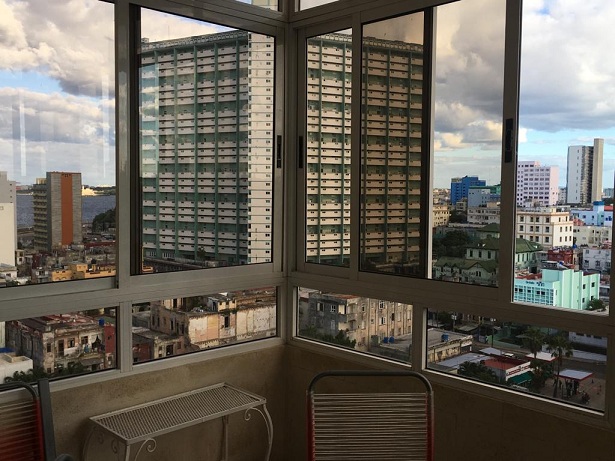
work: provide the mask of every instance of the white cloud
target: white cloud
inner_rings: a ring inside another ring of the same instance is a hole
[[[99,100],[56,93],[48,94],[10,88],[0,88],[0,139],[20,139],[23,135],[27,141],[57,142],[83,144],[103,144],[103,132],[109,129],[114,120],[113,108],[107,105],[102,105]],[[103,118],[103,110],[108,112]]]

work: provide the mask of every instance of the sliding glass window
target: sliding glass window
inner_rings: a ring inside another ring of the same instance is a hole
[[[78,6],[79,14],[75,14],[73,4],[46,4],[36,7],[11,1],[3,11],[10,25],[1,46],[3,58],[0,64],[0,218],[0,288],[116,276],[116,233],[115,114],[113,5],[101,2],[84,3]]]
[[[141,13],[140,74],[140,136],[139,140],[141,197],[141,273],[163,272],[272,262],[274,135],[274,37],[178,17],[144,9]]]

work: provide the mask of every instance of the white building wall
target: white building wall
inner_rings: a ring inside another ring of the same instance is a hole
[[[577,226],[575,225],[573,229],[573,235],[577,246],[601,246],[606,242],[612,241],[612,226]]]
[[[606,349],[607,345],[607,338],[598,336],[586,335],[582,333],[573,332],[569,332],[569,340],[572,342]]]
[[[610,271],[611,265],[611,249],[606,249],[588,248],[583,250],[581,265],[582,269],[587,270],[595,270],[603,272]]]
[[[33,368],[33,361],[29,358],[22,356],[14,356],[6,354],[0,354],[0,383],[4,383],[5,377],[12,377],[15,372],[22,372],[26,373]]]
[[[573,225],[568,208],[552,207],[543,207],[541,208],[527,208],[518,210],[516,216],[516,221],[517,237],[526,239],[530,241],[539,243],[546,248],[557,246],[573,246]]]
[[[15,203],[0,203],[0,264],[15,266],[15,253],[17,249],[16,216],[16,208]]]
[[[567,172],[567,203],[572,204],[587,204],[602,198],[602,181],[603,151],[604,139],[595,138],[593,146],[570,146],[568,149]]]
[[[274,140],[273,106],[274,78],[274,38],[265,35],[249,33],[250,51],[248,65],[248,98],[249,102],[248,117],[248,188],[250,192],[248,200],[248,263],[270,262],[272,255],[272,244],[273,168],[275,151]]]

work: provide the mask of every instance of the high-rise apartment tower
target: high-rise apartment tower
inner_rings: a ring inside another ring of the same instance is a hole
[[[602,188],[603,154],[604,140],[600,138],[595,138],[593,146],[570,146],[568,150],[567,173],[567,203],[572,204],[585,205],[602,199]]]
[[[55,248],[82,242],[82,186],[81,173],[61,172],[46,172],[46,178],[39,178],[33,188],[34,228],[34,244],[38,250],[51,251]]]

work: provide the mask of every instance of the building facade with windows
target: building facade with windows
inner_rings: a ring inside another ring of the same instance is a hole
[[[602,199],[603,188],[602,187],[602,181],[604,146],[604,139],[599,138],[595,138],[592,146],[572,146],[568,147],[567,168],[566,203],[571,204],[585,205]]]
[[[586,248],[582,250],[582,269],[588,271],[596,271],[602,273],[610,274],[611,266],[611,249],[610,246],[605,248]]]
[[[575,223],[573,230],[574,243],[578,246],[601,246],[612,241],[612,226],[598,226],[578,225]]]
[[[81,173],[59,172],[47,172],[46,178],[39,178],[33,188],[34,226],[34,244],[36,248],[49,252],[69,245],[82,243],[82,199],[81,192],[82,188]]]
[[[542,245],[546,248],[562,246],[573,246],[573,222],[570,216],[569,208],[565,207],[537,207],[535,208],[523,208],[517,209],[516,220],[517,236]]]
[[[460,200],[464,198],[468,198],[469,191],[470,187],[481,186],[486,186],[486,181],[481,179],[477,176],[465,176],[463,177],[456,177],[451,179],[450,198],[451,204],[454,205]]]
[[[274,39],[265,35],[236,31],[165,42],[143,42],[141,56],[141,136],[143,252],[145,260],[174,260],[200,263],[211,266],[269,262],[271,258],[273,192],[272,175],[274,150],[273,121]]]
[[[605,226],[612,227],[613,223],[613,206],[611,205],[605,206],[604,202],[600,201],[593,202],[592,208],[571,208],[571,214],[573,218],[581,220],[585,225],[592,226]]]
[[[362,70],[366,86],[362,97],[365,102],[364,129],[361,152],[363,167],[361,190],[365,197],[361,210],[361,219],[365,223],[361,235],[363,261],[386,271],[388,267],[414,265],[418,258],[420,215],[422,102],[423,50],[421,45],[388,41],[365,37],[363,41],[365,55]],[[347,265],[350,249],[350,111],[352,71],[352,44],[350,36],[343,34],[328,34],[307,40],[307,261]]]
[[[543,269],[540,273],[514,279],[514,301],[555,306],[578,310],[586,309],[589,302],[594,299],[599,299],[600,279],[599,274],[589,274],[577,270],[562,267],[553,269]]]
[[[559,197],[559,167],[555,166],[543,166],[537,161],[520,161],[517,165],[517,185],[516,192],[517,196],[516,200],[517,206],[525,207],[534,205],[545,206],[553,206],[557,205]]]

